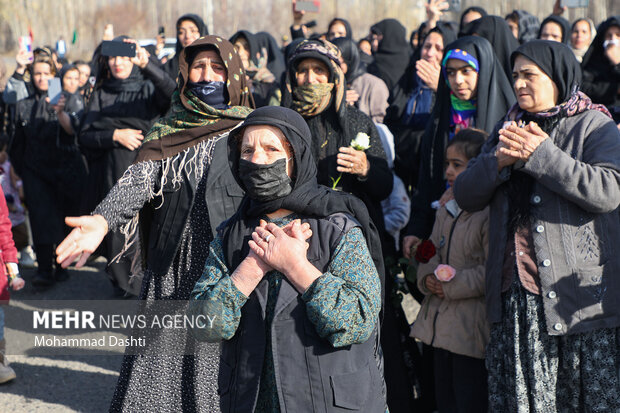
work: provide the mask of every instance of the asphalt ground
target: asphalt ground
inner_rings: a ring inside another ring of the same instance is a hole
[[[20,331],[19,326],[5,327],[5,337],[7,341],[7,358],[18,376],[14,381],[0,385],[0,412],[107,412],[116,383],[122,359],[122,349],[105,355],[46,356],[10,355],[24,352],[11,347],[11,336],[14,342],[25,332]],[[69,268],[70,278],[44,290],[36,290],[30,282],[35,272],[35,269],[20,269],[26,282],[24,289],[11,293],[11,306],[27,308],[29,300],[103,300],[114,299],[113,290],[104,272],[105,260],[98,260],[81,269]],[[10,319],[4,322],[11,326]]]

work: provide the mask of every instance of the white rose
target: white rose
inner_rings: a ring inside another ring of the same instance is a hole
[[[370,136],[365,133],[361,132],[356,135],[356,136],[354,140],[352,140],[350,146],[357,150],[363,151],[364,150],[368,149],[370,146]]]

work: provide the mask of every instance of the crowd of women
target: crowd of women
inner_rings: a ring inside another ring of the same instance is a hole
[[[560,2],[543,22],[525,10],[515,10],[503,18],[475,6],[463,12],[459,23],[443,20],[445,1],[429,0],[426,21],[408,37],[404,25],[388,18],[370,27],[368,36],[356,42],[347,20],[334,17],[324,33],[312,33],[293,0],[292,41],[281,48],[268,32],[238,31],[229,40],[210,34],[199,16],[188,14],[177,19],[177,53],[162,59],[126,36],[107,35],[107,40],[136,44],[136,57],[107,56],[99,46],[90,63],[62,61],[49,46],[18,53],[16,69],[3,95],[10,161],[23,186],[38,265],[32,284],[43,289],[67,278],[69,264],[84,265],[93,253],[108,258],[107,273],[117,295],[137,295],[145,312],[162,300],[188,301],[187,314],[217,315],[213,324],[188,331],[181,343],[186,352],[125,356],[110,409],[114,411],[385,412],[605,412],[620,411],[620,281],[620,257],[613,250],[620,242],[620,15],[597,24],[586,18],[566,22]],[[412,328],[396,298],[403,288],[422,304]],[[56,103],[47,96],[49,79],[60,77],[64,92]],[[168,339],[163,331],[150,337],[164,348]],[[400,270],[417,275],[401,281]],[[411,268],[393,264],[406,257]]]

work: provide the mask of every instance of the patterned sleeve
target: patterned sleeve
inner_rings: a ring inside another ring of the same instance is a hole
[[[341,347],[366,341],[370,336],[376,324],[381,304],[381,290],[379,276],[368,249],[361,228],[354,227],[341,240],[327,272],[317,279],[301,297],[305,300],[308,317],[315,327],[318,334],[327,340],[335,347]]]
[[[115,231],[133,219],[147,202],[155,196],[155,185],[161,169],[161,163],[157,162],[147,161],[130,165],[123,175],[106,196],[93,211],[93,215],[98,214],[103,216],[107,222],[110,231]]]
[[[197,340],[213,342],[229,339],[233,337],[239,325],[241,317],[241,309],[248,298],[238,290],[231,280],[229,271],[225,263],[221,237],[218,237],[211,242],[209,253],[202,276],[196,284],[190,298],[188,313],[198,321],[200,316],[205,322],[203,323],[197,322],[192,331]]]

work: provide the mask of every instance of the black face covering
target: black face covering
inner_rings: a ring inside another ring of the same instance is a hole
[[[187,87],[195,96],[208,105],[216,109],[226,109],[227,107],[226,103],[229,100],[227,90],[224,82],[216,81],[202,81],[200,82],[188,82]]]
[[[239,161],[239,176],[249,197],[262,202],[275,200],[283,197],[291,193],[292,189],[291,180],[286,171],[286,158],[281,158],[270,164],[257,164],[241,159]]]

